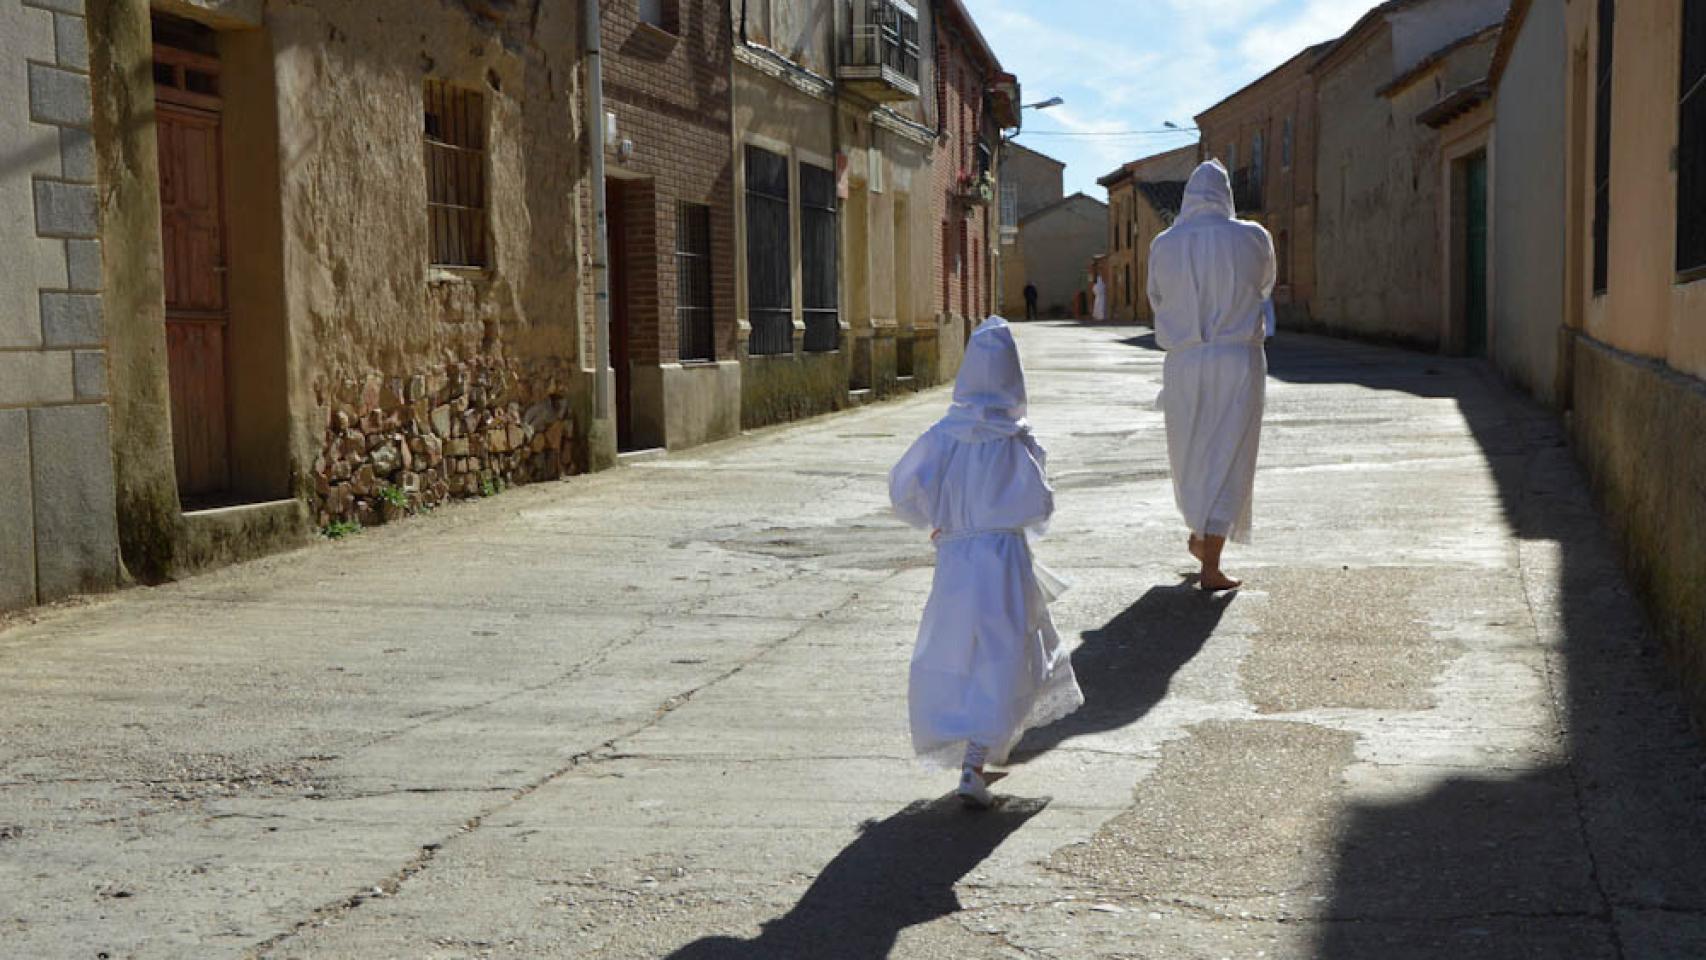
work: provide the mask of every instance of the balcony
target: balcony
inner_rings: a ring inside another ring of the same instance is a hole
[[[837,78],[851,91],[879,103],[917,99],[920,94],[920,58],[918,17],[916,8],[902,0],[850,0],[847,8],[849,31],[844,41]]]

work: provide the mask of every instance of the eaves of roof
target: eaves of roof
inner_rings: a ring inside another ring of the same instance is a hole
[[[1499,34],[1503,27],[1502,19],[1473,33],[1456,39],[1427,55],[1410,68],[1377,90],[1376,96],[1391,97],[1419,80],[1450,57],[1454,53],[1464,48],[1484,41]]]

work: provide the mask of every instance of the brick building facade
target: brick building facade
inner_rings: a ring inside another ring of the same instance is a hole
[[[1002,130],[1019,126],[1019,91],[1017,79],[1006,73],[959,0],[948,0],[940,5],[935,51],[937,90],[938,146],[933,160],[940,216],[936,247],[939,312],[944,332],[941,348],[944,370],[956,370],[963,342],[975,325],[995,310],[997,292],[999,196],[996,160]]]
[[[1316,93],[1311,70],[1317,58],[1330,44],[1325,43],[1310,47],[1197,116],[1201,137],[1202,159],[1221,159],[1233,176],[1240,217],[1262,223],[1273,237],[1277,262],[1277,281],[1273,298],[1279,321],[1289,324],[1307,323],[1315,285]]]
[[[607,145],[606,165],[611,305],[610,322],[619,448],[682,447],[734,434],[739,428],[740,389],[735,302],[735,240],[732,121],[732,39],[727,5],[719,0],[679,0],[655,5],[631,2],[603,4],[601,20],[605,111],[615,118],[616,139]]]
[[[1106,280],[1108,295],[1108,315],[1111,320],[1128,322],[1153,320],[1147,296],[1148,249],[1155,236],[1168,227],[1179,208],[1178,198],[1197,161],[1199,148],[1194,144],[1130,162],[1097,180],[1108,191]]]

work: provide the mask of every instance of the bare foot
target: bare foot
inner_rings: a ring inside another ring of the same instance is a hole
[[[1191,555],[1200,562],[1203,560],[1203,542],[1197,535],[1191,534],[1187,542],[1187,548]]]
[[[1200,589],[1209,592],[1215,592],[1235,589],[1241,586],[1241,581],[1227,576],[1220,570],[1206,571],[1199,577],[1198,584]]]

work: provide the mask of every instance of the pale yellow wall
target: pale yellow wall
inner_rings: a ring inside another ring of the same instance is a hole
[[[1611,201],[1608,284],[1603,297],[1588,296],[1585,329],[1594,338],[1624,351],[1668,362],[1672,368],[1696,377],[1706,377],[1706,281],[1678,284],[1675,270],[1677,177],[1670,160],[1679,140],[1677,102],[1682,0],[1651,0],[1618,5],[1614,54]],[[1573,83],[1568,113],[1585,127],[1585,136],[1574,140],[1585,183],[1579,206],[1571,211],[1571,230],[1581,232],[1579,282],[1592,290],[1592,145],[1595,138],[1593,105]],[[1586,52],[1590,98],[1597,36],[1593,4],[1572,0],[1568,32],[1576,48]]]
[[[733,91],[736,243],[736,313],[741,322],[750,322],[750,305],[747,278],[745,199],[745,147],[749,144],[790,157],[792,252],[795,321],[801,324],[800,303],[798,164],[803,154],[809,163],[833,162],[835,121],[832,105],[827,99],[803,91],[780,79],[736,61]]]

